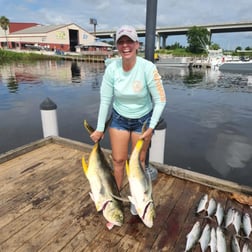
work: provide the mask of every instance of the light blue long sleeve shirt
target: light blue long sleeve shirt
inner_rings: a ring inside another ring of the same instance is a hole
[[[113,107],[121,116],[133,119],[140,118],[153,110],[153,112],[149,127],[154,129],[157,124],[166,104],[166,97],[161,78],[155,65],[149,61],[137,56],[136,64],[129,72],[125,72],[122,67],[122,60],[121,58],[114,60],[107,66],[102,82],[100,92],[100,104],[97,127],[96,130],[100,131],[104,131],[105,124],[111,103],[113,102]]]

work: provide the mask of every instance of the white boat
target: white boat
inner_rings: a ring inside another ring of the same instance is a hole
[[[221,71],[240,72],[252,72],[252,60],[248,58],[243,58],[238,56],[224,55],[222,51],[222,49],[216,50],[209,50],[208,48],[208,58],[207,60],[210,64],[213,69],[218,69]]]
[[[223,50],[221,49],[214,50],[208,49],[208,46],[207,48],[207,52],[208,54],[207,61],[211,67],[211,68],[215,69],[219,67],[222,63],[224,59]]]
[[[224,62],[219,66],[219,70],[222,71],[242,72],[251,72],[252,74],[252,60],[245,61],[243,60],[240,60],[236,61],[228,61]]]

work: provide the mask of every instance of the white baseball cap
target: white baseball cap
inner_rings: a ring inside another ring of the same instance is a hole
[[[136,31],[134,27],[128,25],[124,25],[122,26],[117,30],[116,35],[116,43],[122,36],[126,36],[128,37],[132,40],[134,41],[138,41],[138,36]]]

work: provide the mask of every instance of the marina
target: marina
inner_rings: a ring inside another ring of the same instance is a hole
[[[218,69],[221,71],[226,71],[238,73],[252,73],[252,60],[248,59],[241,59],[241,57],[229,55],[224,55],[222,49],[216,50],[208,50],[208,55],[199,57],[176,57],[164,55],[160,55],[160,59],[155,63],[159,67],[178,67],[199,68],[205,69],[207,68],[214,69]]]
[[[58,137],[48,137],[20,147],[0,155],[0,162],[1,166],[0,173],[1,198],[0,211],[0,251],[130,251],[184,251],[187,243],[187,236],[196,221],[200,221],[201,229],[208,223],[212,227],[217,228],[217,223],[215,219],[211,220],[195,214],[195,210],[202,195],[206,194],[221,204],[226,212],[231,206],[242,214],[247,213],[252,217],[252,210],[248,205],[251,201],[252,187],[242,186],[232,182],[204,175],[172,166],[152,163],[158,170],[158,178],[153,181],[153,194],[156,210],[156,216],[153,228],[147,228],[138,217],[130,215],[129,203],[124,202],[124,224],[120,227],[115,227],[111,230],[106,229],[105,220],[101,214],[96,212],[94,204],[89,195],[90,188],[81,166],[81,159],[83,155],[87,158],[91,150],[92,146],[80,142]],[[226,246],[230,246],[231,238],[235,231],[232,225],[225,232]],[[121,195],[125,196],[129,193],[128,183],[125,179]],[[200,245],[198,241],[192,251],[200,251]],[[244,245],[244,240],[240,239],[240,247]],[[109,155],[110,151],[104,149],[105,154]],[[243,199],[242,203],[236,199]]]

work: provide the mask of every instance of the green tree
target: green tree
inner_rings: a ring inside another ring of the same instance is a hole
[[[242,47],[241,46],[237,46],[235,50],[235,52],[243,50],[242,49]]]
[[[187,34],[188,50],[193,53],[202,53],[207,50],[211,43],[210,38],[210,33],[206,28],[193,26],[193,27],[189,29]]]
[[[173,50],[177,49],[182,48],[182,47],[179,42],[175,42],[174,44],[170,46],[170,49],[174,49]]]
[[[9,26],[9,19],[4,16],[1,16],[0,19],[0,25],[3,30],[4,30],[6,39],[7,49],[8,47],[8,43],[7,36],[6,32]]]
[[[210,49],[216,50],[220,49],[220,46],[218,44],[214,43],[212,45],[211,43]]]

